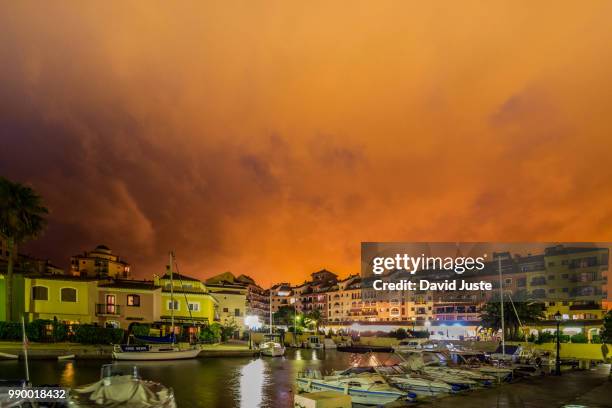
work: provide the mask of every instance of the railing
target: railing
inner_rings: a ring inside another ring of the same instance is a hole
[[[96,304],[96,315],[106,315],[117,316],[121,314],[121,306],[114,304]]]

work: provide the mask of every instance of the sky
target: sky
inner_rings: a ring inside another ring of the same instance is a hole
[[[50,210],[49,226],[41,238],[26,245],[23,250],[67,267],[69,257],[104,243],[133,265],[135,276],[145,279],[163,271],[169,249],[175,251],[181,273],[202,278],[226,271],[250,275],[264,286],[281,281],[300,282],[323,267],[344,276],[359,272],[361,241],[610,241],[612,230],[611,158],[612,144],[612,2],[524,1],[422,3],[402,1],[312,1],[307,3],[232,1],[217,2],[1,2],[0,13],[0,175],[30,185],[41,194]]]

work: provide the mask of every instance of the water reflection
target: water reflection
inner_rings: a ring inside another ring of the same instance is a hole
[[[73,387],[77,384],[74,383],[74,366],[73,362],[69,361],[65,364],[64,370],[62,372],[60,379],[60,383],[65,385],[68,386]]]
[[[257,359],[242,367],[240,371],[240,390],[239,394],[240,398],[240,408],[254,408],[262,406],[264,394],[263,393],[263,389],[268,379],[265,364],[263,359]]]

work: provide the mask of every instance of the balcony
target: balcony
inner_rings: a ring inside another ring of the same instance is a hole
[[[535,278],[529,283],[533,286],[545,285],[546,283],[546,279],[544,278]]]
[[[96,316],[117,316],[121,315],[121,306],[113,304],[96,304]]]

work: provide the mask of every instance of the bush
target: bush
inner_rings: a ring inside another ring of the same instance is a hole
[[[425,330],[423,331],[415,331],[411,332],[412,336],[415,338],[429,338],[430,334],[429,331]]]
[[[218,323],[214,323],[210,325],[202,328],[200,332],[199,338],[201,342],[208,343],[215,343],[220,341],[222,333],[222,326]]]
[[[22,339],[22,331],[21,324],[16,322],[10,322],[0,321],[0,340],[13,340],[13,341]]]
[[[38,319],[26,324],[26,333],[29,341],[37,342],[54,340],[52,338],[53,331],[47,334],[47,326],[54,324],[51,320],[44,320]]]
[[[392,337],[400,340],[405,339],[408,337],[408,333],[405,329],[401,328],[398,328],[397,330],[389,332],[389,337]]]
[[[592,336],[592,343],[596,344],[600,344],[602,343],[601,336],[596,334]]]
[[[584,334],[580,333],[573,336],[571,336],[571,342],[574,343],[588,343],[588,338]]]
[[[149,336],[150,330],[150,325],[146,324],[135,324],[131,326],[131,331],[134,336]]]
[[[122,329],[108,328],[90,325],[80,325],[75,327],[74,332],[74,340],[79,343],[86,344],[116,344],[121,342],[125,333]]]
[[[58,342],[66,341],[68,338],[68,327],[66,324],[62,323],[54,323],[53,330],[53,341]]]

